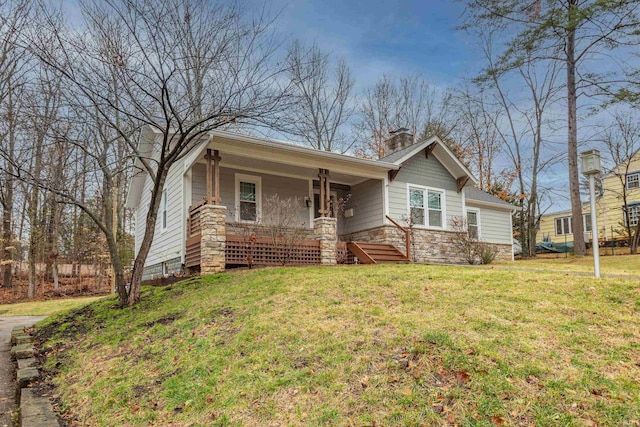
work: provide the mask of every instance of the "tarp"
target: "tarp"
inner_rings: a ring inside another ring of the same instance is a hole
[[[573,242],[562,243],[542,242],[537,244],[536,245],[536,252],[542,252],[563,253],[570,252],[573,248]]]

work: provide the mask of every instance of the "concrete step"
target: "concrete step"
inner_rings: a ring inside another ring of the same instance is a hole
[[[51,405],[47,397],[36,396],[32,389],[22,388],[21,390],[20,409],[20,418],[21,426],[26,427],[57,427],[60,425]]]
[[[34,347],[30,344],[19,344],[21,345],[16,345],[11,348],[10,352],[11,358],[15,360],[20,359],[24,359],[29,358],[34,356]]]
[[[39,370],[35,367],[27,367],[22,369],[18,369],[16,375],[16,380],[20,387],[25,387],[31,382],[39,377]]]
[[[31,357],[32,358],[21,359],[17,359],[18,369],[22,369],[36,366],[37,362],[35,358]]]
[[[32,343],[33,339],[30,335],[17,335],[19,336],[12,337],[12,345],[28,344]]]

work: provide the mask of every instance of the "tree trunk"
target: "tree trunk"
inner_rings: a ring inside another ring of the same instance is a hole
[[[15,145],[15,126],[13,106],[13,91],[10,90],[7,97],[8,103],[7,123],[8,127],[8,145],[7,150],[8,158],[6,162],[6,173],[4,178],[5,184],[5,192],[3,196],[2,238],[2,261],[4,261],[3,268],[3,286],[11,289],[13,276],[12,272],[13,264],[13,248],[15,243],[13,238],[12,227],[13,220],[14,190],[15,180],[13,177],[14,169],[13,165]]]
[[[572,225],[574,241],[574,253],[577,255],[586,255],[586,248],[583,231],[584,229],[582,211],[582,207],[580,197],[577,144],[577,103],[576,80],[575,39],[575,23],[578,18],[578,0],[569,0],[568,22],[566,52],[567,88],[568,124],[568,164],[570,195],[572,211]]]
[[[162,190],[165,182],[168,171],[159,166],[155,185],[151,195],[149,210],[146,217],[146,222],[145,233],[138,253],[134,262],[129,294],[128,303],[131,306],[137,303],[140,298],[140,289],[145,261],[150,250],[155,230],[157,215],[159,208]]]
[[[38,223],[39,186],[34,185],[31,191],[31,195],[28,212],[30,228],[29,235],[29,248],[28,252],[29,272],[28,298],[35,298],[36,286],[37,274],[36,270],[37,254],[37,247],[40,242],[40,227]],[[35,149],[34,166],[32,174],[37,182],[40,176],[42,165],[42,154],[43,138],[38,135]]]

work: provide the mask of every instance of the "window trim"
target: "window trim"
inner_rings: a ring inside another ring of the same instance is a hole
[[[167,261],[163,261],[161,264],[162,274],[163,277],[168,277],[169,275],[169,268],[168,263]]]
[[[424,218],[425,224],[423,225],[414,224],[413,227],[423,229],[444,230],[448,229],[446,210],[446,193],[445,189],[420,185],[418,184],[407,183],[406,198],[407,197],[406,206],[408,218],[411,218],[411,206],[410,193],[411,189],[423,190],[424,194]],[[431,226],[429,223],[429,217],[428,196],[429,192],[440,194],[441,207],[440,211],[442,215],[442,226]]]
[[[238,173],[235,173],[235,221],[241,223],[254,223],[258,222],[261,216],[262,204],[262,178],[261,176]],[[256,187],[256,221],[246,220],[242,220],[240,217],[240,182],[254,183]]]
[[[475,226],[477,227],[477,238],[476,240],[480,241],[482,237],[481,236],[481,212],[479,208],[467,208],[465,213],[467,225],[467,236],[468,234],[468,229],[469,225],[468,220],[468,212],[472,212],[476,213],[476,217],[477,223]]]
[[[161,197],[161,205],[160,210],[161,216],[160,223],[161,232],[165,232],[168,227],[168,201],[167,190],[166,188],[162,190]]]
[[[554,232],[555,236],[560,236],[571,235],[575,234],[573,232],[572,215],[564,216],[554,218]],[[570,230],[570,232],[566,232],[564,229],[564,220],[562,223],[563,233],[559,234],[558,233],[557,225],[556,224],[558,220],[563,220],[568,218],[568,227]],[[589,225],[591,224],[590,219],[590,213],[583,213],[583,233],[591,233],[591,230],[587,230],[587,223],[586,216],[589,215]]]
[[[633,172],[631,173],[627,173],[625,177],[625,188],[628,190],[632,190],[639,189],[640,187],[640,172]],[[629,186],[629,178],[633,176],[635,178],[634,182],[637,183],[636,186],[632,187]]]
[[[631,203],[633,204],[623,206],[623,219],[625,227],[636,227],[640,221],[640,204],[635,203]],[[631,213],[630,210],[632,210],[633,209],[637,209],[638,211],[636,224],[633,224],[629,225],[627,220],[628,216],[631,217]],[[629,216],[625,213],[629,212]]]

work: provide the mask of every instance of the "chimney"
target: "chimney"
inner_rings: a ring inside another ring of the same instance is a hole
[[[395,152],[403,149],[414,144],[414,135],[410,132],[408,128],[401,128],[390,132],[390,137],[385,142],[385,151],[384,155],[387,156]]]

